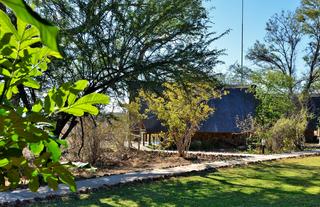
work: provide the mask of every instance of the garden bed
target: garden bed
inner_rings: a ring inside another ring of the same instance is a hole
[[[77,179],[84,179],[89,178],[106,176],[110,175],[121,174],[130,172],[143,171],[153,169],[162,169],[193,164],[211,162],[217,161],[238,160],[245,156],[216,155],[200,154],[190,154],[186,159],[178,156],[176,153],[170,153],[151,151],[140,151],[132,149],[128,151],[120,156],[110,152],[104,155],[104,158],[99,160],[92,168],[72,168],[71,171],[76,178]]]

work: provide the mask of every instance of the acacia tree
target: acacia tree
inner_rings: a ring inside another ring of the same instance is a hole
[[[302,80],[297,75],[296,60],[298,52],[298,45],[301,41],[303,36],[301,23],[297,20],[295,14],[290,12],[273,15],[273,17],[268,21],[266,28],[266,35],[263,43],[257,41],[247,54],[247,58],[259,66],[259,70],[255,70],[251,71],[250,79],[255,86],[253,89],[255,96],[259,101],[255,116],[253,135],[251,141],[260,143],[261,139],[266,140],[266,144],[269,150],[283,150],[285,145],[281,143],[292,143],[295,141],[291,133],[287,133],[291,130],[282,130],[283,134],[280,136],[273,132],[278,132],[285,127],[289,128],[299,119],[292,119],[294,113],[299,115],[303,105],[299,96],[299,92]],[[300,136],[300,131],[295,131],[293,133],[297,132],[297,136]],[[291,146],[294,150],[297,145],[293,144]],[[291,119],[291,122],[282,122]],[[301,120],[307,117],[300,117]]]
[[[247,54],[247,58],[260,68],[257,70],[247,70],[250,78],[250,82],[256,86],[253,90],[257,99],[261,102],[257,108],[256,121],[266,127],[271,127],[281,116],[285,116],[294,111],[301,109],[302,105],[301,101],[298,96],[300,88],[302,84],[302,79],[298,77],[296,65],[296,60],[298,56],[298,47],[303,37],[302,30],[302,25],[297,19],[295,14],[291,12],[283,12],[280,14],[276,14],[266,23],[266,34],[263,42],[257,41]]]
[[[244,68],[247,79],[246,81],[256,86],[251,89],[259,101],[255,117],[256,122],[262,125],[266,128],[270,127],[280,118],[287,115],[293,111],[298,111],[302,106],[301,102],[298,96],[302,80],[297,75],[296,60],[298,56],[298,45],[301,41],[303,36],[301,23],[296,18],[296,14],[289,12],[283,12],[280,14],[276,14],[266,23],[266,34],[263,42],[257,41],[247,54],[247,58],[260,68],[255,70],[247,68]],[[237,70],[233,70],[235,75],[241,75]]]
[[[163,86],[165,89],[160,96],[155,93],[153,93],[142,91],[139,93],[140,97],[147,105],[146,112],[154,113],[157,117],[167,129],[165,133],[166,138],[174,143],[177,147],[180,156],[185,157],[191,143],[192,138],[201,125],[202,122],[207,119],[210,114],[214,112],[214,109],[208,105],[208,101],[212,98],[216,98],[220,97],[220,93],[211,86],[205,83],[185,83],[183,86],[176,83],[164,83]]]
[[[250,49],[247,58],[259,66],[259,70],[253,72],[252,79],[253,83],[256,84],[255,93],[260,102],[257,112],[256,119],[262,128],[260,135],[265,134],[273,143],[291,143],[290,146],[300,149],[303,144],[304,140],[300,138],[303,131],[310,116],[306,115],[305,109],[309,99],[309,94],[316,90],[319,82],[320,38],[320,0],[302,0],[300,6],[295,13],[287,12],[283,12],[272,17],[267,24],[266,31],[267,31],[264,43],[256,42],[253,48]],[[298,70],[296,66],[296,59],[301,56],[305,64]],[[294,136],[284,129],[289,128],[296,125],[297,130],[291,131],[297,135]],[[304,54],[298,55],[300,48],[304,49]],[[283,129],[282,135],[277,135]],[[303,72],[303,75],[299,75],[298,72]],[[300,139],[294,139],[295,136]],[[284,146],[283,144],[278,146]]]
[[[250,49],[247,58],[252,61],[261,68],[268,70],[277,70],[293,79],[292,85],[288,86],[289,91],[292,96],[301,89],[306,94],[310,93],[314,89],[313,85],[319,81],[320,75],[319,71],[320,63],[320,13],[319,15],[320,4],[320,0],[302,0],[300,6],[295,13],[286,12],[279,15],[277,14],[271,18],[267,24],[266,31],[267,31],[264,43],[256,42],[253,48]],[[305,64],[305,68],[301,68],[304,73],[303,77],[298,77],[296,63],[299,45],[303,48],[306,53],[303,57]],[[306,44],[302,45],[301,39],[305,39]]]
[[[279,14],[274,15],[268,22],[266,28],[266,35],[264,39],[264,43],[257,41],[247,54],[247,58],[252,61],[258,66],[266,70],[270,70],[277,71],[281,72],[284,76],[287,76],[294,80],[291,85],[286,86],[290,94],[294,96],[294,92],[297,88],[299,82],[296,76],[296,67],[295,63],[297,56],[298,45],[301,40],[302,36],[301,29],[301,24],[298,22],[293,13],[289,12],[288,13],[282,12],[279,16]]]
[[[308,68],[307,69],[305,75],[305,79],[306,81],[304,89],[305,92],[309,92],[310,89],[313,90],[317,88],[313,87],[314,83],[318,83],[320,78],[320,0],[301,0],[302,4],[297,12],[297,17],[298,21],[302,23],[302,30],[304,35],[307,36],[308,43],[306,47],[306,55],[304,56],[304,60]]]
[[[56,61],[51,64],[44,82],[48,85],[54,85],[61,82],[86,78],[91,82],[85,93],[88,94],[96,91],[103,92],[116,96],[125,94],[129,94],[130,100],[134,98],[140,88],[147,88],[152,90],[168,80],[180,81],[197,79],[215,81],[215,74],[213,69],[219,62],[218,58],[224,51],[217,49],[213,46],[214,41],[224,35],[227,32],[218,35],[208,32],[209,20],[201,0],[179,0],[175,1],[167,0],[110,0],[106,1],[86,0],[51,0],[43,2],[38,0],[39,11],[53,20],[63,29],[61,37],[62,41],[61,45],[67,58],[63,61]],[[68,121],[73,120],[70,115],[60,116],[57,122],[58,126],[56,133],[59,134]]]

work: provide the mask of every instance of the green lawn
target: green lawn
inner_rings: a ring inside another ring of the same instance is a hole
[[[61,207],[76,206],[90,207],[105,206],[126,206],[130,207],[139,206],[224,206],[286,206],[290,207],[297,206],[320,206],[320,157],[309,157],[300,159],[291,159],[278,162],[273,162],[239,168],[223,169],[216,172],[185,177],[176,178],[164,181],[159,181],[147,184],[138,184],[116,187],[111,190],[105,190],[89,194],[85,194],[75,198],[64,198],[58,201],[53,201],[49,203],[42,203],[32,206],[57,206]]]

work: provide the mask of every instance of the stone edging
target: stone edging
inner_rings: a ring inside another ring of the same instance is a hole
[[[241,160],[237,160],[219,161],[181,166],[171,168],[148,170],[149,171],[133,172],[124,174],[101,177],[77,181],[78,190],[77,193],[86,193],[101,188],[106,188],[127,183],[142,182],[167,178],[178,176],[182,176],[198,172],[211,171],[215,169],[229,167],[242,166],[254,163],[259,163],[265,161],[271,161],[289,158],[296,158],[300,157],[320,155],[320,151],[309,151],[307,152],[299,152],[287,154],[269,155],[251,155],[245,154]],[[27,189],[16,190],[5,192],[0,192],[0,206],[19,206],[28,203],[41,200],[52,199],[52,198],[64,196],[72,194],[66,185],[60,183],[58,191],[51,190],[47,187],[40,187],[38,192],[36,193],[31,192]],[[199,154],[212,155],[227,155],[224,153],[201,153]],[[233,154],[233,156],[240,156],[240,154]],[[231,152],[229,155],[232,156]]]

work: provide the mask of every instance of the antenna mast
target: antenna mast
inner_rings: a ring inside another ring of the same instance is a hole
[[[243,72],[244,73],[243,63],[244,47],[243,41],[244,37],[244,0],[242,0],[242,20],[241,35],[241,83],[243,84],[244,79],[243,74],[244,76]]]

